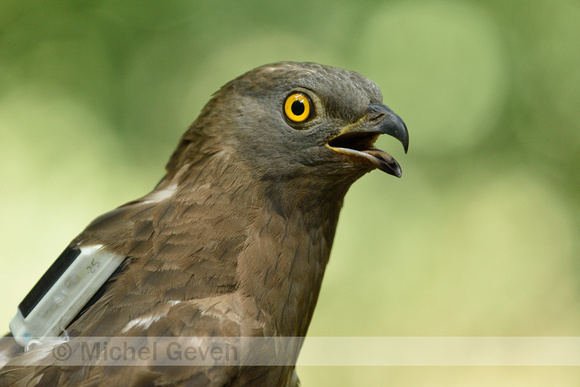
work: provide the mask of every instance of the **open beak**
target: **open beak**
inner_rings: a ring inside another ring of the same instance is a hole
[[[382,104],[376,103],[371,103],[364,118],[351,125],[346,126],[339,134],[328,141],[325,145],[330,149],[338,153],[345,154],[363,162],[369,163],[375,167],[387,173],[401,178],[402,172],[401,167],[391,155],[381,150],[374,147],[374,143],[380,134],[388,134],[399,140],[402,144],[406,154],[408,149],[409,139],[407,128],[403,120],[388,107]]]

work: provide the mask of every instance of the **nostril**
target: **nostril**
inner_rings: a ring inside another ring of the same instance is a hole
[[[384,114],[386,113],[379,112],[378,113],[372,114],[368,114],[367,117],[368,122],[372,123],[377,122],[383,121],[386,115]]]
[[[367,118],[369,122],[379,121],[384,119],[387,114],[391,112],[391,110],[386,106],[382,104],[378,103],[370,103],[367,109]]]

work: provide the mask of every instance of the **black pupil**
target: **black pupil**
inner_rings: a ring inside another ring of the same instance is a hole
[[[292,113],[297,116],[301,116],[304,112],[305,111],[305,107],[302,101],[299,101],[297,100],[292,103],[291,108]]]

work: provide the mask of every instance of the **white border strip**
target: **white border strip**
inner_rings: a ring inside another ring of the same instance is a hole
[[[47,366],[51,365],[72,366],[98,365],[103,366],[251,366],[285,366],[289,365],[308,366],[580,366],[580,337],[309,337],[305,339],[300,337],[250,338],[206,337],[76,337],[66,341],[62,338],[47,339],[25,353],[10,359],[9,364],[16,366]],[[15,344],[13,338],[1,338],[0,348],[7,348],[11,341]],[[296,359],[298,351],[301,355]]]

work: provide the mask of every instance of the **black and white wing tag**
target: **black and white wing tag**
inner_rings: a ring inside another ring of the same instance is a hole
[[[102,245],[95,245],[78,248],[70,247],[65,250],[41,278],[19,305],[17,313],[10,323],[10,329],[17,343],[26,348],[30,344],[48,337],[58,337],[92,297],[122,263],[125,257],[105,251]]]

